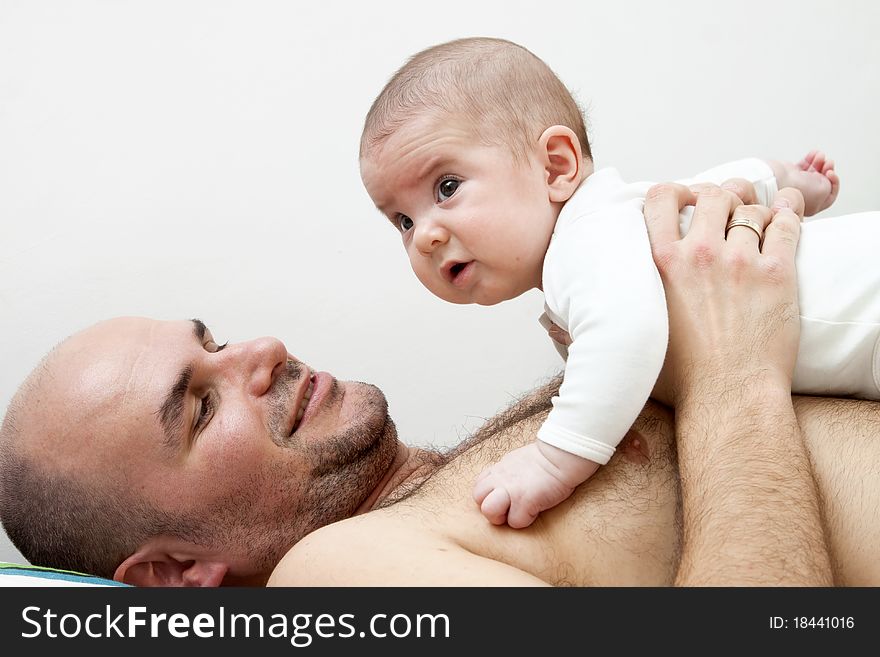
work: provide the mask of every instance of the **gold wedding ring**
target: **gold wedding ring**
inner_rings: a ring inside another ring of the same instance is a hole
[[[727,224],[725,232],[725,239],[732,228],[740,226],[747,227],[754,231],[759,240],[759,248],[761,247],[763,240],[763,231],[760,225],[756,222],[747,218],[735,218],[730,220]]]

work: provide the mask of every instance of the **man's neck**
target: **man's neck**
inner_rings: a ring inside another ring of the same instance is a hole
[[[385,474],[365,501],[359,506],[354,515],[360,515],[380,506],[394,493],[403,488],[407,489],[420,483],[426,476],[435,471],[444,460],[440,454],[432,451],[408,446],[401,442],[398,442],[396,455]]]
[[[396,455],[383,477],[356,511],[357,515],[392,504],[405,498],[416,490],[433,474],[446,464],[454,460],[473,446],[493,437],[526,418],[530,418],[549,411],[551,398],[557,394],[561,383],[561,377],[556,377],[545,385],[536,389],[493,418],[471,437],[447,452],[443,453],[432,450],[409,447],[398,440]],[[511,440],[510,448],[518,447],[527,442],[525,438]]]

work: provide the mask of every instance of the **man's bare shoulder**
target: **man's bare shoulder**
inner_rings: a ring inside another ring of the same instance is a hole
[[[439,586],[508,585],[513,586],[546,585],[543,581],[508,565],[471,553],[417,518],[378,510],[324,527],[314,532],[295,545],[280,562],[268,581],[268,586]]]
[[[430,543],[425,534],[414,531],[405,523],[380,511],[374,511],[363,515],[334,523],[311,533],[291,548],[275,569],[267,585],[288,586],[380,585],[384,582],[374,581],[386,568],[391,569],[399,554],[413,549],[415,543]]]

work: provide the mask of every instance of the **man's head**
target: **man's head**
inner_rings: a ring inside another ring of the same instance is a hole
[[[581,112],[569,92],[545,63],[517,44],[497,39],[465,39],[440,45],[415,55],[385,86],[367,116],[360,146],[360,163],[363,182],[374,203],[400,233],[414,272],[426,288],[448,302],[493,305],[540,286],[543,261],[562,204],[569,199],[589,171],[589,148]]]
[[[291,356],[282,342],[271,337],[219,347],[200,321],[160,322],[141,318],[123,318],[100,323],[63,342],[36,369],[14,397],[0,432],[0,516],[15,545],[31,562],[99,574],[137,583],[202,584],[261,582],[290,547],[309,531],[352,515],[381,480],[397,451],[396,433],[381,392],[367,384],[338,382],[326,373],[315,373]]]

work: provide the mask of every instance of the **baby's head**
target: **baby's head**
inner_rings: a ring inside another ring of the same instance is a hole
[[[416,54],[395,74],[375,100],[367,116],[360,144],[361,177],[371,198],[401,234],[414,271],[426,288],[445,300],[456,303],[496,304],[540,285],[543,260],[560,209],[591,170],[592,162],[582,113],[567,89],[545,63],[521,46],[500,39],[476,38],[451,41]]]

